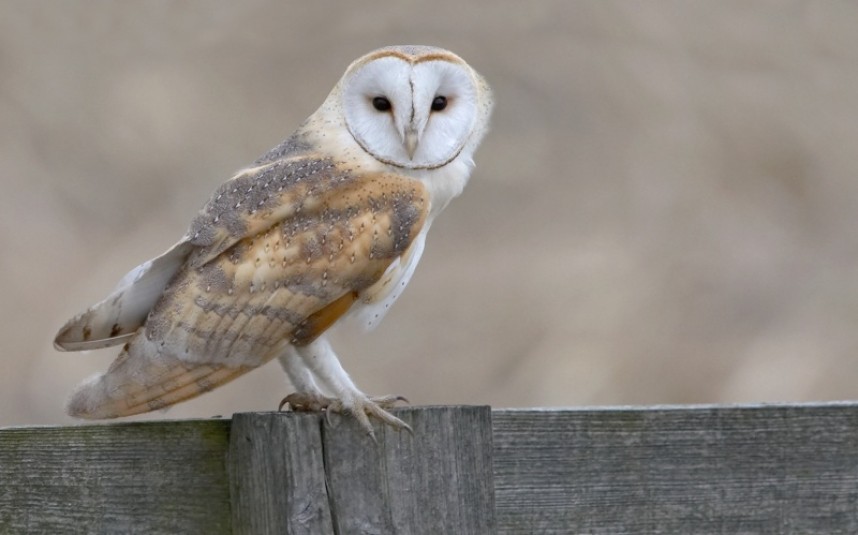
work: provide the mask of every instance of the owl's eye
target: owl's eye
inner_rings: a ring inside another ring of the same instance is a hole
[[[390,110],[392,106],[389,100],[385,97],[381,96],[377,96],[372,99],[372,104],[374,108],[378,111],[384,112]]]
[[[433,100],[431,106],[431,111],[441,111],[445,109],[447,105],[447,98],[443,96],[436,96]]]

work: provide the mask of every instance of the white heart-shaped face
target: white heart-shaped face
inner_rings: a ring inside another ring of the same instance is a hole
[[[478,90],[471,72],[466,66],[442,59],[433,59],[412,64],[396,56],[388,56],[371,60],[355,69],[347,78],[343,87],[342,100],[347,127],[357,142],[368,152],[381,161],[404,168],[434,168],[446,164],[457,156],[471,136],[478,113]]]

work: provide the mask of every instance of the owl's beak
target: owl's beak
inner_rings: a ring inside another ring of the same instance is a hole
[[[404,138],[405,146],[409,159],[413,160],[413,157],[416,151],[418,143],[418,134],[415,129],[411,128],[406,129]]]

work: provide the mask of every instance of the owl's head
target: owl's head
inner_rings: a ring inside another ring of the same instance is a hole
[[[470,158],[486,131],[492,106],[491,91],[483,78],[458,56],[443,49],[421,46],[397,46],[384,48],[371,52],[350,65],[331,97],[337,100],[349,132],[360,146],[378,160],[395,166],[412,169],[431,169],[445,165],[461,155]]]

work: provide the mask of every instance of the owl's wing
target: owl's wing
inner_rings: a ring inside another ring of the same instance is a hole
[[[219,190],[192,226],[191,242],[197,246],[185,267],[154,308],[146,324],[147,338],[186,350],[189,360],[213,362],[233,362],[238,355],[246,361],[258,358],[285,339],[296,345],[309,343],[331,325],[366,291],[371,288],[402,258],[410,258],[411,247],[422,248],[421,232],[429,209],[429,195],[419,180],[391,173],[358,173],[320,158],[306,157],[276,162],[270,167],[237,178]]]
[[[278,161],[239,175],[219,190],[191,227],[190,242],[195,248],[150,313],[143,329],[137,332],[106,374],[86,384],[74,396],[69,407],[73,415],[99,418],[128,415],[164,407],[203,393],[273,358],[288,344],[302,345],[311,342],[335,322],[416,243],[429,209],[428,193],[417,179],[386,173],[360,173],[311,156]]]
[[[142,264],[125,275],[108,297],[68,321],[60,330],[54,340],[55,348],[66,352],[104,348],[126,342],[143,326],[148,315],[173,278],[194,251],[194,265],[199,266],[214,258],[240,240],[257,232],[275,220],[289,216],[297,208],[289,203],[295,200],[292,195],[310,180],[318,183],[320,172],[332,169],[330,162],[307,152],[307,148],[294,138],[290,138],[257,161],[254,167],[243,170],[219,188],[192,224],[188,234],[177,244],[160,256]]]

